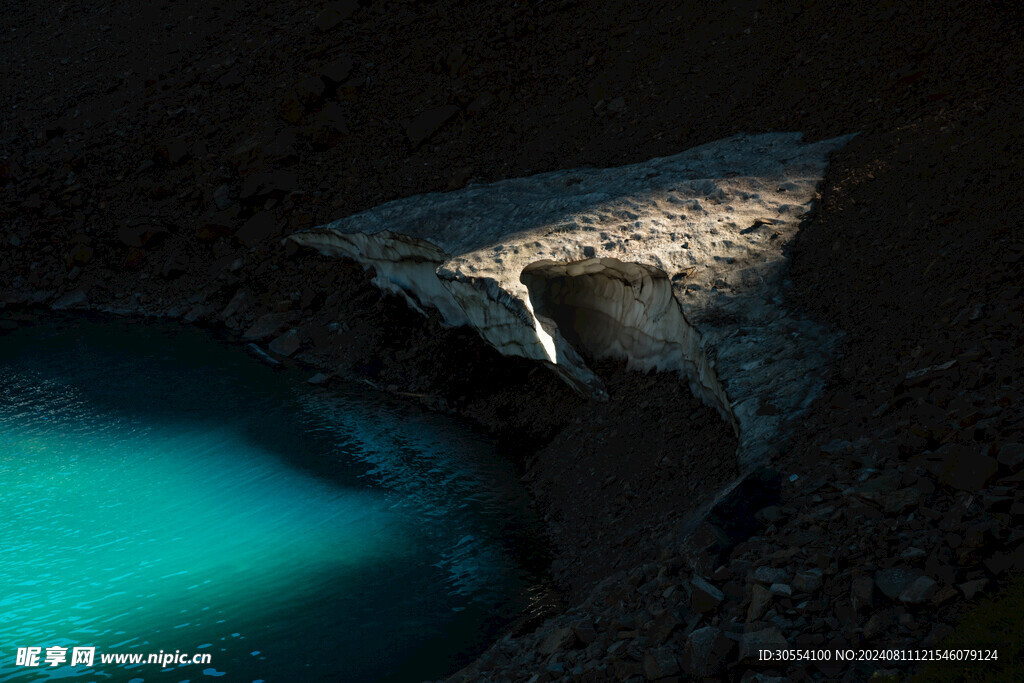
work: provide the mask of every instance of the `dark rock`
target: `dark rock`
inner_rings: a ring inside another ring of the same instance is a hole
[[[700,613],[706,613],[715,610],[725,597],[721,590],[720,590],[702,578],[696,576],[690,581],[691,593],[690,606],[692,611]]]
[[[349,130],[343,109],[338,104],[331,102],[323,107],[316,117],[311,129],[312,142],[322,148],[330,147],[345,139],[349,136]]]
[[[146,254],[142,248],[136,247],[130,247],[125,257],[124,262],[124,267],[128,269],[137,269],[145,262]]]
[[[767,566],[762,566],[756,568],[752,575],[754,580],[764,584],[786,583],[789,579],[789,573],[784,569]]]
[[[648,630],[647,635],[650,641],[655,644],[661,644],[665,642],[675,630],[684,623],[670,610],[667,610],[656,617]]]
[[[738,658],[740,662],[750,663],[759,661],[759,650],[780,650],[789,648],[789,643],[777,627],[772,626],[759,631],[742,633],[740,637]]]
[[[291,124],[296,124],[301,120],[306,108],[299,94],[295,90],[291,90],[286,93],[284,97],[278,105],[277,109],[278,113],[283,120]]]
[[[250,343],[246,345],[246,349],[254,356],[258,359],[272,366],[276,366],[280,365],[280,361],[279,361],[268,354],[255,343]]]
[[[270,337],[277,333],[284,325],[288,319],[289,314],[285,313],[269,313],[262,316],[255,321],[253,325],[248,328],[242,336],[247,340],[262,340]]]
[[[292,170],[279,169],[271,172],[256,173],[247,177],[243,183],[239,198],[243,200],[259,199],[275,193],[286,193],[298,189],[298,173]]]
[[[325,85],[323,80],[318,76],[308,76],[301,79],[295,86],[295,92],[299,101],[305,109],[309,109],[313,108],[320,102],[324,95],[325,91]]]
[[[294,328],[287,331],[272,341],[268,347],[271,352],[281,356],[290,357],[297,351],[301,344],[298,332]]]
[[[340,0],[335,2],[330,2],[319,14],[316,21],[317,27],[320,31],[328,31],[336,27],[343,21],[348,18],[358,9],[359,5],[358,0]]]
[[[0,186],[16,182],[21,178],[22,171],[19,165],[13,160],[0,160]]]
[[[572,627],[574,633],[577,639],[584,645],[589,645],[597,639],[597,632],[594,627],[592,622],[588,621],[580,621],[573,624]]]
[[[446,105],[423,112],[410,121],[406,128],[406,133],[414,148],[419,146],[435,134],[459,112],[459,108],[454,105]]]
[[[168,257],[161,270],[161,275],[166,279],[172,279],[180,276],[186,273],[189,265],[189,261],[187,255],[182,253],[174,253]]]
[[[882,495],[879,502],[882,504],[884,511],[888,514],[901,514],[918,506],[923,495],[919,489],[908,487]]]
[[[295,144],[296,139],[294,130],[288,129],[276,133],[266,134],[250,139],[236,147],[228,156],[229,160],[236,166],[240,173],[246,174],[263,170],[273,167],[288,165],[297,159]]]
[[[892,613],[888,610],[883,610],[872,615],[865,624],[863,630],[863,635],[865,639],[872,640],[882,634],[889,631],[892,624]]]
[[[959,587],[966,600],[972,600],[985,588],[988,583],[987,577],[961,583]]]
[[[58,300],[51,305],[54,310],[63,310],[88,308],[88,300],[85,292],[81,290],[68,293],[60,297]]]
[[[199,240],[206,242],[211,242],[217,239],[229,236],[236,231],[236,225],[231,212],[221,211],[208,216],[200,220],[197,226],[196,235]]]
[[[997,459],[1000,464],[1015,472],[1019,470],[1024,463],[1024,444],[1014,442],[1003,444],[998,453]]]
[[[902,602],[911,605],[918,605],[927,601],[935,595],[938,590],[938,586],[937,582],[926,576],[919,576],[901,591],[898,599]]]
[[[813,593],[820,589],[823,581],[823,570],[815,568],[797,573],[793,580],[793,587],[798,591],[804,593]]]
[[[221,319],[228,319],[245,310],[250,306],[251,298],[247,290],[239,289],[234,295],[221,314]]]
[[[187,140],[183,136],[179,136],[166,141],[159,145],[156,150],[158,157],[171,165],[176,165],[181,163],[189,156],[190,148]]]
[[[755,513],[755,519],[766,526],[772,524],[779,522],[782,518],[780,506],[772,505],[761,509]]]
[[[860,611],[871,606],[873,599],[873,593],[874,589],[872,579],[864,575],[859,575],[852,578],[850,595],[852,605],[855,611]]]
[[[568,627],[554,628],[543,638],[538,647],[538,651],[545,656],[571,648],[576,643],[576,636],[572,628]]]
[[[124,225],[118,228],[118,238],[125,246],[147,249],[159,246],[169,234],[167,228],[157,225],[153,225],[147,224]]]
[[[263,211],[252,216],[236,233],[236,237],[243,245],[251,247],[269,238],[281,234],[281,226],[277,221],[273,211]]]
[[[354,62],[350,57],[342,56],[324,65],[320,70],[320,75],[329,82],[335,85],[339,85],[345,81],[350,75],[354,67]]]
[[[722,670],[724,662],[735,645],[718,627],[708,626],[693,631],[688,638],[684,647],[681,664],[683,669],[692,676],[703,677],[714,676]]]
[[[81,243],[76,245],[68,252],[66,260],[68,266],[83,266],[89,263],[92,259],[95,251],[89,246]]]
[[[764,614],[773,597],[770,591],[759,584],[751,584],[751,598],[746,617],[747,622],[754,622],[760,620]]]
[[[213,201],[218,210],[223,211],[229,208],[231,203],[230,196],[230,186],[226,185],[220,185],[214,192],[212,196]]]
[[[644,656],[643,668],[645,676],[649,680],[658,680],[667,677],[677,675],[680,671],[680,666],[676,657],[671,648],[667,647],[660,647],[648,651]]]
[[[715,504],[709,512],[708,519],[725,532],[730,546],[740,543],[761,530],[762,526],[755,516],[756,512],[779,502],[781,493],[781,474],[769,468],[758,468],[748,474]]]
[[[471,116],[475,116],[480,114],[494,104],[497,100],[493,93],[485,91],[476,97],[467,107],[467,114]]]
[[[880,570],[874,574],[874,583],[883,594],[894,600],[898,598],[902,592],[916,580],[919,576],[917,572],[909,568],[897,566],[892,568]]]
[[[642,668],[639,662],[625,659],[615,659],[612,665],[612,669],[618,681],[626,681],[634,677],[642,675]]]
[[[985,486],[998,470],[998,462],[993,458],[983,454],[972,448],[964,445],[951,443],[944,445],[927,458],[940,482],[953,488],[975,493]]]

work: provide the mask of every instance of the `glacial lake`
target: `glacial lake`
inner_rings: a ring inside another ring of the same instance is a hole
[[[61,315],[0,330],[0,576],[0,680],[147,681],[419,681],[452,674],[487,647],[510,622],[525,612],[538,589],[537,528],[513,467],[498,455],[495,444],[459,422],[393,401],[362,385],[315,387],[303,381],[313,372],[270,367],[203,330],[148,321]],[[209,654],[208,664],[145,664],[145,655],[162,653]],[[140,664],[104,664],[102,654],[144,654]],[[18,649],[39,647],[39,666],[18,665]],[[75,647],[94,648],[94,664],[70,664]],[[67,648],[66,660],[52,666],[44,660],[52,647]]]

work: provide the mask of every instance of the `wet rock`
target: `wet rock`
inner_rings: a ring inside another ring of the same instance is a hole
[[[268,354],[255,343],[250,343],[246,345],[246,349],[255,357],[265,363],[272,366],[276,366],[281,365],[279,361]]]
[[[887,569],[880,570],[874,574],[874,583],[883,594],[894,600],[898,598],[902,592],[918,578],[919,574],[910,568],[902,567],[895,567]]]
[[[414,148],[418,147],[424,142],[435,134],[459,112],[459,108],[454,105],[445,105],[424,112],[412,119],[406,127],[406,135]]]
[[[658,680],[669,676],[673,676],[680,672],[680,665],[674,653],[670,647],[660,647],[649,651],[645,654],[643,664],[644,674],[648,680]]]
[[[706,613],[717,609],[719,605],[725,598],[724,594],[717,588],[702,578],[696,576],[690,581],[691,593],[690,607],[694,611],[700,613]]]
[[[316,21],[317,28],[321,31],[330,31],[336,27],[343,21],[351,16],[358,8],[358,0],[341,0],[328,3],[325,7],[318,15]]]
[[[297,351],[301,344],[300,338],[298,333],[294,328],[287,331],[272,341],[268,347],[271,352],[281,356],[290,357]]]
[[[905,588],[901,592],[898,599],[902,602],[909,605],[919,605],[931,599],[938,592],[938,585],[936,581],[926,576],[919,576]]]
[[[57,299],[52,305],[52,309],[57,310],[63,310],[88,308],[88,299],[86,293],[80,289],[66,294]]]

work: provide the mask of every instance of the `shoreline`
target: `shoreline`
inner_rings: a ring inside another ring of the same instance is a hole
[[[806,647],[915,647],[961,633],[961,617],[1004,591],[1024,569],[1024,420],[1024,238],[1024,146],[1024,43],[1020,18],[1007,3],[938,2],[925,13],[908,6],[741,3],[737,5],[594,3],[299,3],[269,0],[258,7],[185,0],[169,5],[52,6],[31,1],[0,18],[12,58],[0,65],[7,87],[0,95],[0,301],[89,302],[128,311],[146,308],[244,335],[261,321],[249,342],[276,347],[440,409],[456,411],[538,456],[525,466],[554,534],[583,560],[556,569],[580,613],[556,618],[542,632],[503,639],[480,662],[478,680],[643,680],[689,675],[741,681],[867,679],[872,671],[824,664],[760,663],[743,654],[760,642]],[[687,482],[729,478],[718,416],[703,410],[673,378],[629,373],[616,364],[598,367],[620,399],[595,410],[543,369],[501,358],[474,333],[424,320],[378,292],[355,264],[311,258],[279,244],[280,237],[405,197],[560,170],[644,162],[741,132],[803,131],[810,141],[860,131],[833,159],[790,251],[786,305],[844,335],[823,391],[772,459],[779,476],[750,482],[758,510],[726,502],[684,547],[653,527],[699,495]],[[588,543],[603,551],[607,561],[587,560]],[[1011,671],[1007,656],[981,673]],[[614,578],[596,593],[600,573]]]

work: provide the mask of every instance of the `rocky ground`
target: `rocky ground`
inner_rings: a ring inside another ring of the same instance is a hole
[[[777,3],[477,2],[202,2],[65,4],[15,0],[0,15],[0,299],[6,326],[32,304],[166,315],[230,329],[282,358],[467,415],[506,438],[550,527],[553,577],[565,604],[549,621],[527,620],[456,678],[471,680],[643,680],[690,676],[732,679],[867,679],[876,669],[911,672],[909,665],[761,664],[755,653],[761,647],[918,647],[941,640],[978,601],[997,594],[1024,566],[1024,455],[1023,370],[1024,178],[1024,21],[1015,3]],[[546,371],[499,356],[466,331],[444,329],[378,294],[358,267],[283,248],[279,236],[403,196],[554,169],[643,161],[735,133],[801,129],[812,139],[860,133],[837,155],[792,253],[790,302],[846,334],[830,383],[775,461],[689,535],[681,533],[688,513],[735,475],[729,429],[671,376],[639,376],[611,363],[597,364],[613,398],[599,407],[578,398]],[[994,664],[964,670],[998,676]]]

